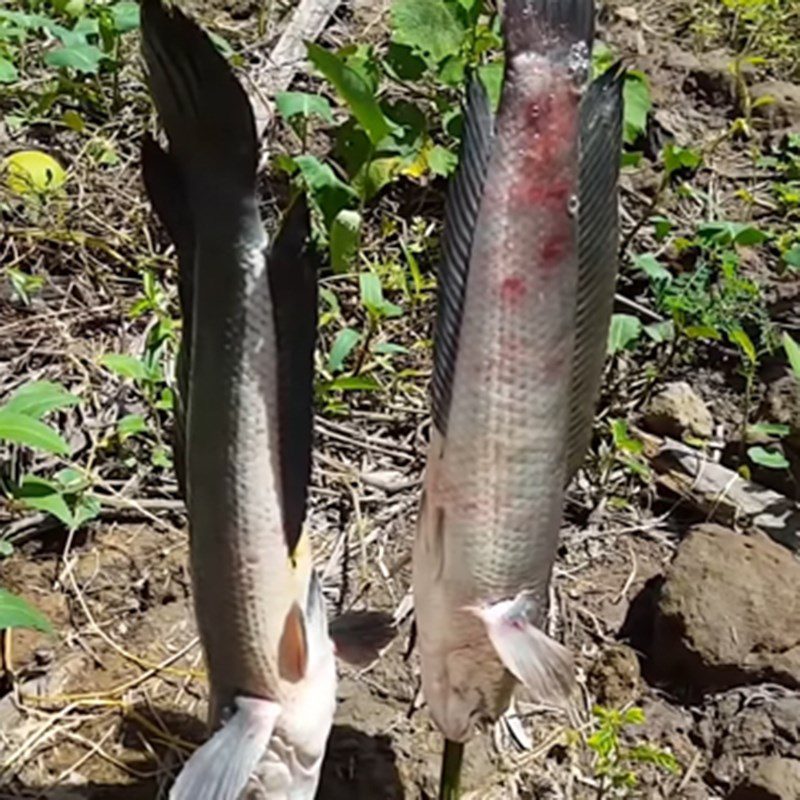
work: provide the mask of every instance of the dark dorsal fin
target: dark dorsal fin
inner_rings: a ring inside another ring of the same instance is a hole
[[[184,182],[177,161],[168,153],[161,149],[151,136],[145,135],[142,145],[142,165],[144,184],[152,206],[175,246],[178,257],[178,285],[179,301],[183,323],[181,340],[176,363],[176,395],[174,408],[173,456],[177,480],[182,497],[186,500],[185,427],[188,404],[189,374],[191,359],[192,316],[194,271],[195,237]]]
[[[438,305],[434,337],[434,366],[431,390],[434,423],[442,433],[446,433],[458,345],[474,231],[477,223],[494,132],[494,121],[487,93],[479,79],[474,78],[470,86],[465,118],[465,129],[458,170],[449,187],[447,196],[438,287]]]
[[[286,543],[290,555],[294,552],[302,532],[310,477],[313,428],[313,361],[317,322],[317,266],[310,239],[310,217],[306,199],[302,195],[290,207],[268,256],[268,270],[275,325],[278,362],[278,428],[282,508]]]
[[[569,434],[567,454],[567,479],[571,480],[582,461],[591,438],[594,413],[606,354],[608,330],[611,316],[617,270],[618,228],[618,182],[622,142],[622,90],[624,71],[617,65],[602,75],[588,87],[581,108],[580,200],[578,220],[578,242],[579,264],[576,319],[576,336],[571,381]]]

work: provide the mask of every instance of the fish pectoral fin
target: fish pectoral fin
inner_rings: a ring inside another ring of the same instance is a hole
[[[278,667],[281,678],[292,683],[297,683],[305,677],[308,665],[308,644],[305,619],[300,607],[295,601],[286,617],[278,649]]]
[[[514,600],[505,600],[488,607],[470,608],[485,624],[488,636],[496,652],[506,669],[530,691],[538,700],[557,701],[566,699],[570,693],[574,682],[574,669],[571,655],[568,649],[548,636],[533,624],[529,619],[530,599],[522,593]]]
[[[236,709],[230,720],[189,758],[171,790],[168,800],[238,800],[250,777],[266,750],[281,711],[280,705],[271,701],[249,697],[237,697],[235,701]]]
[[[368,666],[378,658],[382,649],[390,643],[396,634],[396,627],[392,616],[381,612],[360,611],[346,613],[332,620],[329,626],[329,633],[334,644],[336,656],[349,664],[360,667]]]

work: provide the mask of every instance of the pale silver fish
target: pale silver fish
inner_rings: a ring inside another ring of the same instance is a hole
[[[336,654],[304,524],[311,459],[313,355],[317,314],[316,266],[309,250],[309,212],[302,198],[293,204],[271,249],[260,219],[256,188],[257,140],[250,102],[225,61],[203,31],[178,10],[166,11],[159,0],[145,0],[142,5],[143,48],[151,91],[169,141],[168,154],[148,139],[142,152],[145,180],[151,199],[178,249],[185,334],[177,367],[176,466],[189,511],[191,564],[195,607],[211,688],[210,724],[217,731],[188,761],[169,795],[172,800],[237,800],[254,774],[268,800],[310,800],[314,797],[335,708]],[[383,615],[362,615],[336,624],[338,652],[358,663],[370,659],[391,635]]]
[[[433,426],[414,553],[413,586],[424,695],[436,723],[450,742],[465,742],[476,720],[497,718],[505,709],[517,681],[541,699],[562,700],[572,688],[573,668],[569,651],[544,633],[551,573],[557,549],[565,485],[580,463],[588,443],[603,362],[616,273],[618,172],[621,146],[621,74],[616,68],[586,88],[594,23],[593,0],[505,0],[506,75],[496,122],[481,84],[471,86],[460,167],[448,194],[432,382]]]

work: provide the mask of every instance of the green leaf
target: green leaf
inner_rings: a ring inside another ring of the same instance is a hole
[[[157,447],[153,449],[151,461],[154,466],[159,468],[168,469],[173,469],[173,461],[171,452],[167,448],[161,447]]]
[[[478,67],[478,74],[481,81],[486,89],[492,108],[497,111],[501,98],[505,65],[503,60],[497,60]]]
[[[769,469],[784,469],[790,466],[789,462],[781,452],[777,450],[769,450],[761,446],[755,446],[747,449],[747,455],[754,463]]]
[[[94,45],[86,44],[75,44],[70,46],[60,47],[46,54],[44,60],[49,66],[73,69],[82,74],[97,74],[100,64],[105,57],[104,52]]]
[[[447,177],[455,171],[458,163],[458,157],[451,151],[441,146],[436,145],[427,153],[427,160],[431,171],[435,174],[443,177]]]
[[[337,336],[331,348],[328,361],[328,367],[333,372],[337,372],[342,368],[347,358],[357,345],[361,339],[361,335],[356,331],[350,328],[344,328]]]
[[[6,558],[11,556],[14,552],[14,547],[11,541],[4,539],[0,538],[0,558]]]
[[[116,4],[110,8],[116,30],[121,34],[140,28],[140,11],[138,3],[124,1]]]
[[[633,262],[635,266],[645,272],[652,281],[661,281],[668,283],[672,281],[672,275],[658,260],[651,252],[633,257]]]
[[[373,377],[368,375],[362,376],[345,376],[337,378],[326,385],[326,389],[330,390],[347,391],[377,391],[382,388],[379,382]]]
[[[654,226],[654,235],[658,241],[664,241],[674,227],[673,221],[665,217],[653,217],[651,220]]]
[[[332,124],[334,120],[331,105],[325,97],[302,92],[284,92],[277,94],[275,101],[279,113],[288,121],[298,117],[309,118],[315,115]]]
[[[634,70],[629,70],[626,75],[623,91],[624,107],[624,139],[627,144],[632,145],[646,133],[648,115],[652,106],[652,102],[648,80],[644,73]]]
[[[60,520],[66,527],[71,529],[74,523],[74,519],[72,510],[63,491],[54,483],[45,479],[34,476],[26,476],[21,485],[14,493],[16,498],[22,502],[27,507],[48,513]]]
[[[393,72],[395,77],[402,81],[410,81],[415,82],[420,80],[426,71],[426,63],[411,47],[391,42],[388,49],[385,64],[390,72]]]
[[[665,342],[674,340],[675,336],[675,326],[673,320],[664,320],[666,321],[652,323],[644,327],[644,331],[655,343],[660,344]]]
[[[18,80],[19,74],[14,64],[8,59],[0,56],[0,83],[13,83]]]
[[[338,274],[347,272],[350,268],[358,253],[361,237],[361,227],[362,221],[360,213],[354,210],[344,209],[336,216],[330,229],[329,240],[332,268],[334,272]]]
[[[379,314],[382,308],[384,301],[381,283],[377,275],[373,273],[363,273],[359,276],[360,284],[361,303],[367,310]]]
[[[24,599],[12,594],[4,589],[0,589],[0,629],[19,628],[33,629],[45,633],[52,633],[52,626],[45,616]]]
[[[695,171],[702,163],[702,155],[690,148],[685,148],[680,146],[673,142],[669,142],[665,147],[663,153],[664,165],[668,176],[684,169],[691,171]]]
[[[325,219],[326,225],[330,228],[340,211],[350,205],[357,199],[357,195],[353,189],[338,178],[329,165],[321,162],[316,157],[309,155],[295,157],[295,162],[299,168],[304,181],[313,199],[317,204]]]
[[[79,398],[69,392],[62,385],[47,381],[34,381],[19,388],[13,393],[2,409],[38,419],[52,411],[64,409],[75,405],[80,402]]]
[[[448,57],[443,61],[438,71],[438,77],[439,81],[447,86],[458,87],[464,83],[466,74],[467,62],[466,56],[460,54]]]
[[[782,261],[790,268],[800,270],[800,244],[782,254]]]
[[[401,159],[397,157],[381,158],[368,161],[353,179],[353,185],[357,191],[359,196],[363,201],[368,202],[374,198],[380,190],[390,183],[396,176],[400,170],[402,165]]]
[[[626,151],[622,153],[621,160],[621,167],[624,169],[637,169],[641,164],[644,154],[639,151]]]
[[[392,7],[392,40],[397,43],[406,45],[428,57],[430,63],[437,64],[446,58],[459,52],[467,36],[467,29],[460,21],[451,6],[443,0],[396,0]]]
[[[391,342],[378,342],[371,347],[372,352],[379,355],[399,355],[409,353],[408,348]]]
[[[771,437],[782,438],[789,435],[791,429],[789,425],[774,423],[758,423],[747,426],[747,432],[746,430],[748,440],[763,437]]]
[[[384,115],[370,86],[357,72],[349,67],[336,55],[313,43],[307,43],[309,59],[322,74],[334,87],[341,98],[348,106],[355,117],[367,133],[373,145],[377,144],[391,133],[391,127]]]
[[[632,707],[624,712],[624,723],[627,725],[641,725],[645,723],[645,715],[643,709],[636,707]]]
[[[740,328],[737,328],[728,332],[728,336],[732,343],[736,345],[746,356],[752,364],[756,364],[758,359],[756,350],[752,341],[745,331]]]
[[[608,354],[613,355],[627,348],[640,337],[642,330],[642,325],[640,320],[635,316],[624,314],[614,314],[612,317],[609,331],[608,344]]]
[[[121,377],[137,380],[146,380],[148,376],[147,366],[138,358],[127,354],[105,354],[100,359],[99,363]]]
[[[75,504],[72,526],[72,528],[77,530],[85,523],[99,516],[101,511],[101,507],[99,499],[93,495],[87,493],[80,496],[77,500]]]
[[[615,53],[608,45],[601,41],[595,40],[592,51],[592,79],[595,79],[610,69],[616,62],[618,57]]]
[[[68,443],[54,430],[38,420],[26,415],[6,410],[0,408],[0,440],[31,447],[31,448],[60,455],[66,455],[71,451]]]
[[[618,418],[611,421],[611,431],[615,447],[635,455],[639,455],[643,452],[644,446],[642,442],[633,438],[629,435],[627,422]]]
[[[800,382],[800,347],[788,332],[784,332],[782,341],[784,349],[796,379]]]
[[[402,315],[403,311],[400,307],[386,300],[383,296],[382,288],[379,277],[375,273],[368,272],[360,274],[360,286],[361,302],[365,309],[371,314],[379,318],[386,317],[397,317]]]
[[[120,419],[117,424],[117,428],[120,439],[124,441],[128,438],[137,434],[147,432],[147,425],[143,416],[136,414],[130,414]]]
[[[713,244],[724,245],[736,244],[744,246],[751,246],[763,243],[768,239],[768,235],[749,224],[730,221],[712,221],[698,226],[698,236]]]

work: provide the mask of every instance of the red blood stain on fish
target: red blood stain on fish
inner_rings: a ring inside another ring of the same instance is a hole
[[[542,245],[541,255],[542,267],[546,269],[562,263],[569,252],[572,244],[568,236],[557,233],[545,239]]]
[[[553,209],[566,208],[571,187],[567,181],[558,180],[554,183],[522,181],[517,185],[514,197],[517,205],[546,207]]]
[[[527,288],[525,282],[521,277],[513,275],[504,279],[501,286],[501,297],[505,305],[513,307],[519,306],[524,299],[527,293]]]
[[[531,97],[521,98],[517,117],[510,122],[509,134],[517,143],[515,157],[515,177],[510,188],[510,200],[519,210],[534,207],[550,213],[567,212],[567,207],[577,176],[577,154],[574,147],[577,134],[579,99],[571,82],[554,76],[554,80],[542,91]]]

